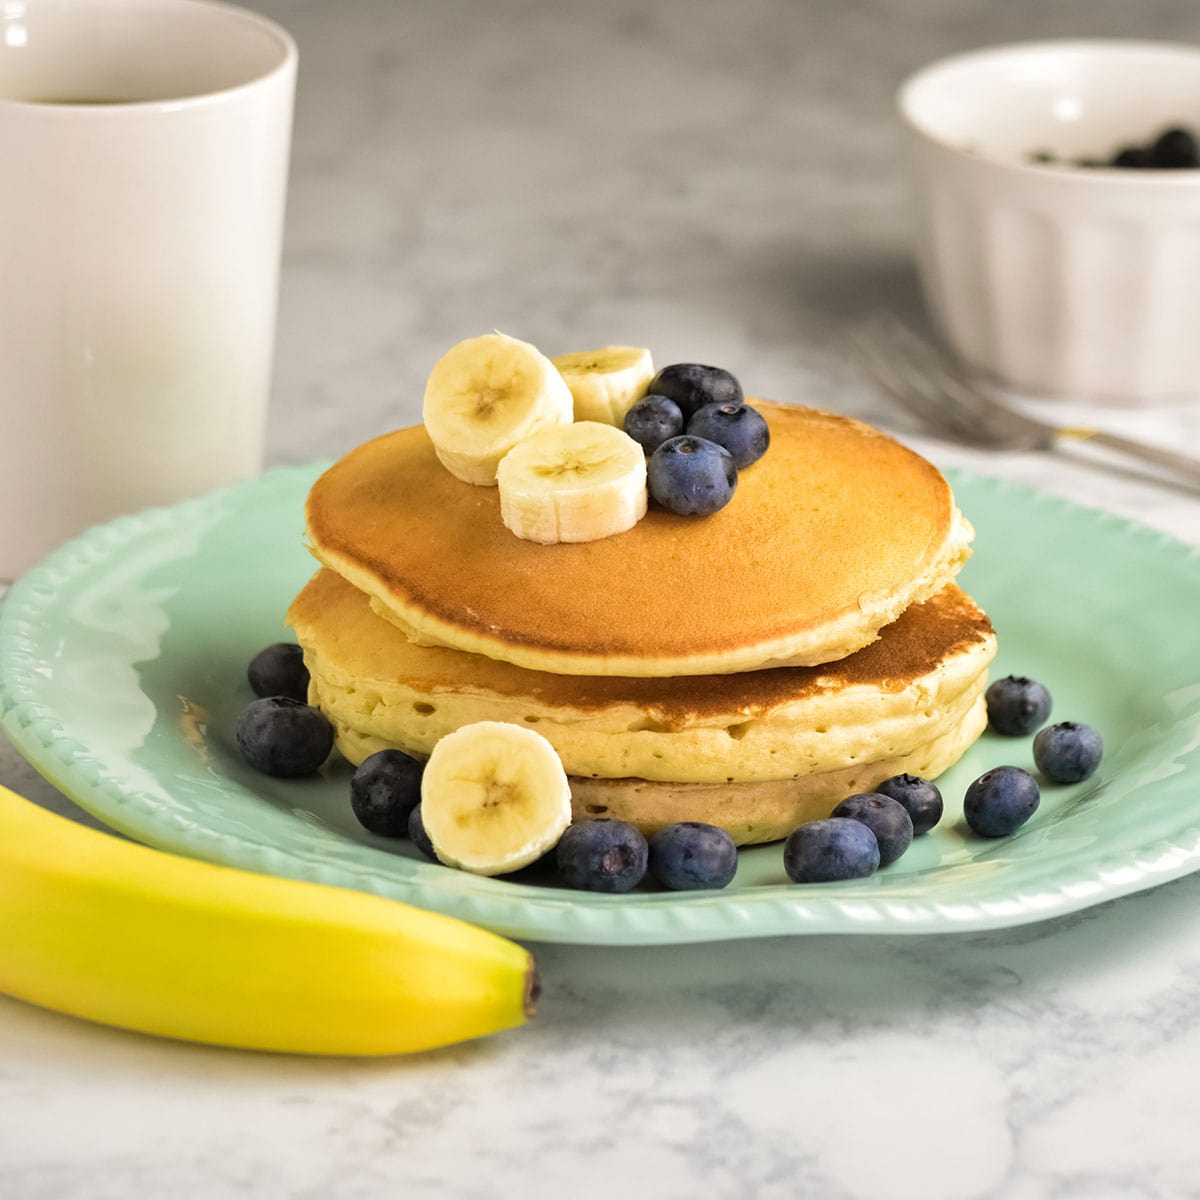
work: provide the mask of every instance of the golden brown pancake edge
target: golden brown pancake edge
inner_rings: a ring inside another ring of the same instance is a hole
[[[685,518],[654,509],[632,531],[596,542],[543,546],[515,538],[500,522],[497,490],[464,484],[442,468],[422,427],[397,431],[360,446],[328,470],[313,487],[306,508],[309,540],[316,556],[400,612],[477,642],[463,647],[503,657],[506,645],[562,657],[563,668],[586,674],[587,660],[667,660],[730,655],[847,620],[894,593],[901,599],[913,580],[936,567],[953,529],[954,511],[950,489],[935,467],[883,433],[857,421],[810,409],[755,401],[771,426],[773,442],[765,457],[742,473],[733,502],[710,518]]]

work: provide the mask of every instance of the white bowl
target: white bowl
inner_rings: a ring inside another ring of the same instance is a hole
[[[932,316],[951,347],[972,367],[1021,392],[1098,400],[1145,401],[1200,395],[1200,170],[1097,169],[1033,162],[1032,155],[1048,150],[1058,158],[1108,159],[1123,145],[1144,144],[1170,125],[1200,129],[1200,49],[1150,41],[1035,41],[946,58],[916,73],[900,89],[897,105],[907,129],[916,205],[919,269]]]

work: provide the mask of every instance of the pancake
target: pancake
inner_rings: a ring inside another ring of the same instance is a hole
[[[886,778],[905,772],[933,779],[952,766],[980,735],[987,724],[986,705],[981,695],[952,729],[901,756],[786,780],[716,784],[675,784],[632,779],[616,780],[571,778],[573,820],[611,818],[629,821],[648,837],[666,825],[679,821],[695,821],[714,824],[726,830],[738,846],[785,839],[802,822],[826,817],[847,796],[871,790]]]
[[[783,839],[801,822],[823,818],[846,796],[871,790],[889,776],[905,772],[933,779],[954,764],[985,729],[987,722],[986,702],[980,695],[950,729],[906,754],[783,780],[711,783],[673,783],[632,778],[612,779],[570,776],[573,821],[609,818],[629,821],[647,836],[676,821],[698,821],[716,825],[726,830],[739,846]],[[339,727],[336,734],[337,748],[354,764],[390,744],[377,738]]]
[[[310,698],[331,719],[347,757],[359,762],[361,746],[394,747],[424,757],[444,735],[474,720],[501,720],[534,728],[552,743],[569,775],[682,783],[744,783],[789,779],[902,757],[957,728],[981,696],[996,642],[989,621],[968,596],[954,584],[924,603],[910,607],[875,643],[834,664],[671,679],[561,676],[533,671],[459,651],[417,645],[371,611],[367,598],[333,572],[319,571],[294,601],[288,613],[311,673]]]
[[[497,489],[464,484],[442,467],[422,426],[396,431],[358,447],[325,472],[311,489],[306,508],[307,537],[314,556],[371,598],[378,611],[417,641],[481,655],[537,671],[580,676],[669,677],[736,673],[782,665],[811,665],[838,660],[866,645],[907,608],[941,591],[967,560],[972,529],[956,510],[947,481],[928,461],[866,424],[816,410],[754,401],[770,425],[772,444],[763,459],[741,472],[737,492],[728,506],[706,519],[682,517],[655,508],[624,534],[587,543],[543,545],[518,539],[501,524]]]

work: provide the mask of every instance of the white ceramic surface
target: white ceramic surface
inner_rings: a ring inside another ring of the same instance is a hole
[[[1051,41],[1001,47],[942,60],[910,77],[897,99],[907,129],[918,235],[918,262],[929,308],[948,342],[968,364],[1018,391],[1090,400],[1150,402],[1200,394],[1200,340],[1194,336],[1195,313],[1200,309],[1200,171],[1094,169],[1034,163],[1030,156],[1046,150],[1058,158],[1108,159],[1121,146],[1146,142],[1171,125],[1200,126],[1200,49],[1180,45],[1117,40]]]
[[[278,26],[246,11],[195,0],[8,0],[0,6],[0,162],[6,163],[0,205],[0,511],[21,516],[0,523],[0,578],[11,578],[59,542],[101,517],[191,495],[260,469],[271,370],[296,54],[293,42]],[[134,101],[119,103],[61,103],[81,100]]]

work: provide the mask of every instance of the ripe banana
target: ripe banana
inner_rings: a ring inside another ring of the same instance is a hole
[[[512,942],[454,919],[366,894],[315,884],[252,874],[170,855],[86,828],[0,789],[0,993],[94,1021],[168,1037],[260,1050],[337,1055],[392,1054],[431,1048],[519,1025],[532,1015],[537,986],[531,954]]]
[[[497,332],[457,343],[435,365],[428,378],[423,403],[423,422],[440,461],[457,477],[469,483],[490,486],[496,483],[496,467],[505,454],[523,439],[542,428],[570,423],[573,418],[573,402],[568,386],[550,360],[530,344]]]
[[[483,720],[463,726],[436,742],[422,776],[421,811],[425,829],[441,862],[481,875],[495,875],[513,871],[534,861],[556,844],[571,820],[571,795],[567,775],[555,750],[545,737],[519,725]]]
[[[648,385],[655,373],[650,350],[644,348],[623,346],[609,346],[602,349],[564,354],[551,360],[566,382],[573,396],[575,420],[601,422],[621,427],[626,412],[646,394]]]
[[[501,459],[497,477],[501,517],[505,526],[520,538],[545,544],[590,541],[621,533],[635,525],[647,512],[647,471],[644,450],[623,431],[606,424],[587,421],[543,430],[527,439]]]

